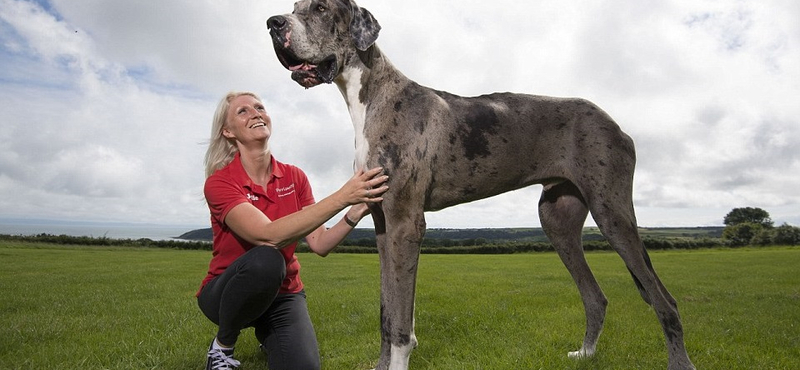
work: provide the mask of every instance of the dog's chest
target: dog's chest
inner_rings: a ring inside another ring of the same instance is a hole
[[[359,96],[361,89],[361,71],[354,68],[347,68],[342,73],[344,83],[339,85],[339,87],[347,104],[354,128],[355,144],[355,154],[354,165],[355,169],[366,169],[369,148],[368,141],[364,133],[366,117],[366,105],[359,100]]]

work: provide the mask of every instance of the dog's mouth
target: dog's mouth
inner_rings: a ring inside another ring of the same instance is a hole
[[[331,55],[318,62],[312,62],[298,58],[291,50],[280,45],[276,42],[274,45],[275,52],[279,60],[284,67],[292,72],[291,78],[303,87],[310,88],[323,83],[332,83],[337,73],[337,60],[335,55]]]

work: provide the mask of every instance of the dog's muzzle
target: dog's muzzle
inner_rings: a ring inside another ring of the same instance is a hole
[[[291,78],[302,86],[309,88],[324,83],[332,83],[336,76],[338,67],[337,60],[335,55],[330,55],[318,61],[305,60],[297,56],[292,49],[291,31],[289,23],[285,17],[281,16],[272,16],[267,21],[267,25],[273,42],[273,46],[278,59],[284,67],[292,72]]]

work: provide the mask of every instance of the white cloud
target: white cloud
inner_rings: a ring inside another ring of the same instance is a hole
[[[648,226],[716,225],[732,207],[757,206],[772,212],[775,221],[800,222],[800,151],[800,104],[800,4],[791,0],[743,0],[678,2],[580,1],[534,3],[511,0],[444,2],[406,1],[403,7],[380,1],[363,0],[358,3],[371,11],[384,27],[377,43],[399,69],[419,83],[466,96],[501,91],[590,98],[611,114],[637,144],[638,160],[635,189],[640,224]],[[292,2],[193,2],[186,0],[143,2],[96,0],[52,0],[46,3],[17,0],[0,0],[0,120],[0,217],[63,218],[204,225],[208,214],[202,199],[202,158],[216,101],[229,90],[252,90],[263,96],[274,122],[273,150],[280,160],[298,165],[310,175],[317,199],[331,193],[347,180],[352,163],[353,131],[338,89],[324,85],[307,91],[295,84],[274,57],[264,21],[271,15],[291,12]],[[430,227],[538,226],[536,206],[540,187],[531,188],[427,215]]]
[[[54,192],[98,198],[107,197],[119,197],[134,193],[141,194],[146,178],[146,170],[141,159],[125,157],[111,147],[93,146],[76,148],[64,152],[58,153],[52,162],[41,168],[41,172],[45,174],[44,185]]]

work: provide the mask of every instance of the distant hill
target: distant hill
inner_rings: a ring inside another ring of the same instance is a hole
[[[544,242],[548,240],[541,228],[489,228],[467,229],[439,229],[433,228],[426,231],[425,237],[426,241],[431,242],[438,240],[460,240],[481,239],[488,242],[521,241],[532,242]],[[721,238],[723,226],[707,227],[655,228],[640,228],[640,233],[643,238],[699,239],[700,238]],[[375,239],[374,229],[356,228],[347,236],[346,241],[363,243]],[[179,236],[177,239],[205,241],[212,241],[212,228],[205,228],[190,231]],[[586,227],[584,231],[583,240],[604,240],[598,229],[594,227]]]
[[[198,229],[187,232],[177,237],[179,239],[188,240],[209,241],[213,241],[213,234],[211,228],[206,228],[202,229]]]

